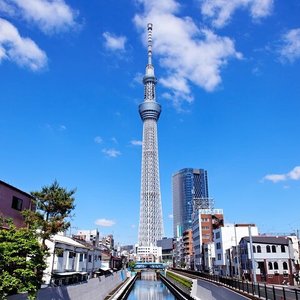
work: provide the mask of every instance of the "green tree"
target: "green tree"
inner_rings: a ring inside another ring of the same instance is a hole
[[[135,266],[136,263],[133,261],[129,261],[128,264],[128,268],[130,268],[130,270],[133,270]]]
[[[72,210],[75,208],[74,201],[74,197],[75,189],[68,190],[60,186],[56,180],[49,186],[45,186],[39,191],[30,192],[34,199],[33,201],[36,207],[36,211],[27,210],[23,212],[25,219],[26,224],[31,228],[38,230],[44,249],[48,249],[45,244],[46,239],[48,239],[53,235],[61,231],[65,231],[69,228],[70,224],[66,219],[71,217]]]
[[[28,299],[35,299],[35,295],[41,284],[41,277],[37,275],[42,272],[46,268],[45,259],[45,252],[38,241],[37,235],[35,231],[28,228],[17,229],[11,220],[6,220],[0,219],[0,222],[5,224],[7,228],[2,228],[0,223],[0,300],[1,299],[6,299],[6,296],[19,293],[26,292],[29,294]]]

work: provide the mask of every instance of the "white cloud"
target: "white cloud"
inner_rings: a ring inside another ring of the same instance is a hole
[[[98,144],[100,144],[104,141],[103,140],[100,136],[97,136],[94,138],[94,142]]]
[[[118,140],[114,137],[112,137],[111,140],[113,143],[118,144]]]
[[[262,179],[267,180],[271,181],[275,183],[281,181],[285,181],[287,178],[285,174],[269,174],[263,177],[265,178]]]
[[[67,128],[65,125],[59,125],[59,131],[65,131]]]
[[[285,60],[289,60],[290,62],[294,62],[295,60],[300,58],[300,28],[296,28],[289,31],[282,36],[282,45],[279,51],[280,56]]]
[[[171,220],[172,219],[174,218],[173,215],[173,214],[169,214],[168,216]]]
[[[191,83],[203,88],[207,91],[213,91],[222,81],[220,73],[223,66],[225,66],[230,58],[235,58],[239,59],[243,56],[235,50],[234,42],[230,38],[218,36],[210,30],[198,28],[195,22],[189,17],[180,18],[175,15],[179,10],[181,6],[174,0],[161,1],[147,0],[138,0],[143,4],[144,14],[137,14],[134,18],[135,25],[143,31],[143,41],[146,42],[146,30],[145,25],[149,22],[154,24],[153,40],[154,58],[156,54],[160,56],[159,64],[167,70],[167,75],[160,79],[160,83],[171,90],[172,94],[170,98],[173,102],[175,106],[180,106],[181,102],[192,102],[193,98],[191,90]],[[159,23],[159,27],[154,25]]]
[[[103,34],[104,40],[105,38],[104,44],[106,48],[113,51],[120,50],[125,50],[126,37],[122,36],[117,36],[113,34],[108,32],[104,32]]]
[[[300,180],[300,166],[295,166],[290,172],[283,174],[269,174],[265,176],[264,176],[263,180],[266,180],[271,181],[275,183],[282,181],[291,180]]]
[[[131,145],[136,146],[141,146],[142,145],[142,141],[138,140],[132,140],[130,141]]]
[[[139,72],[137,73],[136,73],[133,79],[133,83],[135,83],[142,84],[143,82],[143,80],[144,74],[143,74]]]
[[[106,156],[115,158],[121,155],[121,152],[112,148],[108,149],[102,149],[102,151]]]
[[[95,224],[100,226],[107,227],[111,227],[111,226],[115,225],[115,221],[106,219],[104,218],[100,219],[97,219],[95,222]]]
[[[32,22],[38,25],[41,30],[46,33],[58,32],[66,30],[75,25],[75,19],[76,15],[74,11],[66,4],[64,0],[2,0],[0,6],[0,10],[12,16],[20,17],[24,19],[29,22]]]
[[[235,11],[241,8],[245,9],[249,9],[251,17],[255,20],[265,17],[271,14],[273,7],[273,0],[229,0],[231,1],[225,0],[213,0],[215,1],[207,0],[200,0],[201,6],[201,12],[203,16],[208,18],[212,20],[212,25],[216,27],[220,28],[226,25],[230,20]]]
[[[288,177],[293,180],[299,180],[300,178],[300,166],[296,166],[293,170],[288,173]]]
[[[21,37],[16,27],[12,24],[4,19],[0,18],[0,62],[4,59],[10,60],[16,63],[21,66],[29,67],[31,70],[35,71],[44,68],[47,64],[47,57],[44,51],[40,49],[36,43],[29,38]]]

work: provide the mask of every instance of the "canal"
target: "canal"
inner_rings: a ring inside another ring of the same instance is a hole
[[[156,277],[156,273],[153,271],[143,271],[141,274],[141,279],[137,279],[129,295],[128,296],[127,300],[142,300],[140,299],[147,300],[175,300],[176,298],[164,284]]]

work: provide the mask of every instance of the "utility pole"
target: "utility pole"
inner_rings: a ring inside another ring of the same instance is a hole
[[[236,251],[236,255],[237,261],[236,259],[237,269],[237,273],[239,280],[241,275],[240,272],[241,274],[240,270],[240,266],[239,253],[240,255],[239,247],[237,243],[237,234],[236,229],[237,225],[235,224],[234,224],[235,240]]]
[[[252,267],[253,281],[255,283],[257,282],[256,277],[256,263],[254,258],[253,249],[252,235],[251,230],[251,225],[248,226],[249,233],[250,249],[251,259],[252,263]]]

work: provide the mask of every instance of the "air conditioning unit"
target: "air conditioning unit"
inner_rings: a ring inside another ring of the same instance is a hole
[[[279,275],[279,271],[274,271],[274,275],[275,274]]]

